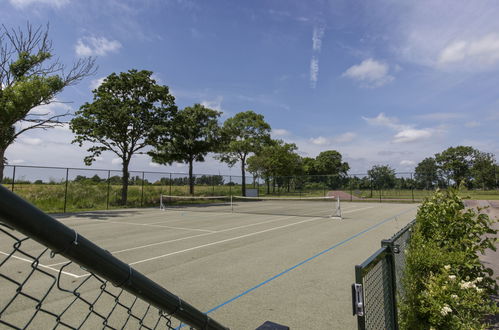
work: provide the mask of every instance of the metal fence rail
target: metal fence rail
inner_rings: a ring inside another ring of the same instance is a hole
[[[414,220],[390,238],[381,242],[382,247],[360,265],[355,266],[355,282],[352,286],[353,315],[357,315],[358,324],[358,328],[362,330],[367,329],[398,329],[397,308],[397,300],[404,292],[401,280],[405,266],[405,251],[411,235],[412,228],[415,222]]]
[[[94,327],[108,329],[136,328],[141,329],[176,329],[185,324],[197,329],[228,329],[180,298],[146,277],[79,234],[28,203],[5,188],[0,186],[0,241],[0,286],[2,290],[0,297],[0,324],[7,327],[17,329],[44,327],[77,329]],[[57,267],[42,263],[56,256],[68,261]],[[78,269],[75,264],[85,270],[84,275],[78,275]]]

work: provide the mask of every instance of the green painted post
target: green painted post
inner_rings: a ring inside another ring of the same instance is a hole
[[[68,184],[68,180],[69,168],[67,168],[66,171],[65,187],[64,202],[63,213],[66,213],[67,204],[67,200]]]
[[[107,187],[106,205],[106,207],[107,211],[109,208],[110,191],[110,172],[112,171],[108,170]]]

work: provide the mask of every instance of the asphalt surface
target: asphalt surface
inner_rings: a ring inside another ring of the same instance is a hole
[[[195,212],[180,210],[136,209],[102,212],[91,212],[57,216],[59,220],[169,290],[231,329],[254,329],[267,320],[288,326],[292,329],[356,329],[356,318],[352,316],[350,286],[354,280],[354,266],[362,262],[380,247],[380,240],[390,237],[414,218],[417,205],[392,203],[382,204],[351,203],[343,202],[342,207],[344,220],[319,217],[203,212]],[[24,319],[35,303],[25,299],[8,309],[4,317],[14,321]],[[86,271],[72,264],[64,270],[63,281],[76,284],[88,277]],[[8,268],[8,276],[14,277],[29,273],[30,263],[17,258],[11,261],[15,267]],[[51,258],[46,254],[39,259],[48,274],[60,268],[65,260],[59,256]],[[56,295],[47,298],[47,305],[59,310],[72,299]],[[33,286],[33,295],[42,294],[47,286],[43,280],[29,279]],[[15,286],[4,285],[0,302],[15,292]],[[41,247],[27,242],[23,247],[33,255],[41,252]],[[7,254],[12,247],[9,241],[1,239],[0,250]],[[101,291],[94,285],[83,291],[94,295]],[[37,321],[33,329],[44,328],[45,321]],[[80,312],[67,312],[68,317],[81,317]]]

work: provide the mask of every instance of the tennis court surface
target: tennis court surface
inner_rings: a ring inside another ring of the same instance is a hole
[[[354,279],[353,268],[379,248],[380,240],[389,237],[403,227],[415,217],[416,205],[389,203],[384,204],[345,202],[341,205],[343,220],[323,216],[333,208],[327,207],[326,213],[289,215],[258,214],[258,202],[254,202],[255,212],[234,213],[223,210],[218,211],[212,205],[210,213],[187,208],[155,209],[133,209],[82,213],[54,216],[60,221],[150,278],[231,329],[254,329],[268,320],[288,326],[292,329],[356,329],[356,320],[351,314],[351,298],[350,285]],[[89,274],[83,269],[71,264],[62,275],[69,281],[80,281]],[[40,258],[40,263],[48,273],[66,261],[59,254],[52,258],[47,255]],[[23,310],[31,306],[18,305],[5,317],[23,317]],[[0,251],[3,255],[12,247],[4,239],[0,243]],[[295,203],[282,209],[304,208]],[[35,253],[42,248],[33,245],[31,253]],[[21,257],[15,263],[24,264]]]

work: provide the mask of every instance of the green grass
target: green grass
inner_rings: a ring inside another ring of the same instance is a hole
[[[121,186],[102,183],[93,184],[70,182],[67,187],[67,197],[65,202],[66,184],[15,184],[14,191],[19,195],[39,208],[46,212],[51,213],[71,212],[95,210],[115,209],[124,207],[120,201],[121,197]],[[159,207],[159,199],[161,194],[165,195],[186,196],[190,194],[188,185],[175,186],[145,185],[143,189],[137,185],[131,185],[128,191],[128,199],[126,207]],[[399,189],[381,190],[358,190],[343,189],[346,193],[350,193],[364,201],[405,201],[409,202],[420,201],[431,194],[432,190],[405,190]],[[230,186],[226,185],[216,186],[210,186],[196,185],[195,190],[195,196],[218,196],[241,195],[241,185]],[[305,197],[316,197],[323,196],[327,189],[319,188],[308,189],[303,191],[284,191],[266,194],[266,186],[260,185],[259,190],[260,196]],[[461,198],[495,200],[499,200],[499,190],[487,191],[472,190],[459,192]],[[11,185],[4,185],[10,189]],[[253,188],[249,184],[247,188]]]

